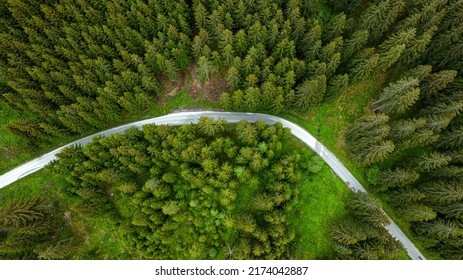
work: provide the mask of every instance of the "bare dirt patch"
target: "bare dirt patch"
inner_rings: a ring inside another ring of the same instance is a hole
[[[224,92],[229,91],[230,87],[225,79],[219,75],[214,76],[208,81],[201,83],[196,73],[197,67],[195,63],[192,63],[189,67],[182,71],[178,80],[174,80],[164,75],[157,75],[156,77],[164,91],[159,95],[157,97],[158,106],[162,106],[166,101],[171,99],[176,96],[179,91],[183,89],[187,90],[189,96],[196,102],[200,101],[200,100],[212,103],[216,103],[220,101],[220,95]]]
[[[345,136],[346,130],[344,127],[339,133],[339,136],[336,145],[337,148],[341,150],[345,150],[346,148]]]
[[[204,101],[214,103],[219,102],[221,93],[231,90],[228,84],[224,78],[219,76],[214,76],[208,81],[201,83],[197,75],[196,70],[197,69],[196,64],[192,64],[188,69],[190,74],[191,80],[187,85],[188,94],[193,100],[197,101],[201,96]]]

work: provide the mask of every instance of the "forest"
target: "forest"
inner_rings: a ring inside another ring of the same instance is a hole
[[[0,142],[0,150],[6,163],[19,154],[18,150],[32,150],[60,138],[81,136],[121,123],[132,117],[142,116],[166,96],[166,83],[183,83],[192,69],[202,85],[219,81],[226,84],[220,91],[219,107],[225,110],[289,114],[301,120],[336,98],[364,93],[349,90],[368,81],[377,83],[377,89],[367,100],[368,104],[344,123],[346,127],[336,136],[346,142],[342,147],[371,190],[389,209],[431,258],[463,259],[463,207],[462,166],[463,136],[461,112],[463,108],[463,0],[251,0],[182,0],[178,1],[144,0],[123,1],[119,0],[89,1],[50,0],[44,1],[16,0],[0,0],[0,57],[1,131],[20,137],[21,141]],[[220,179],[211,173],[205,178],[184,177],[165,168],[164,158],[151,151],[142,154],[143,146],[105,152],[108,162],[112,157],[123,158],[124,172],[106,171],[95,175],[103,163],[101,158],[83,159],[88,147],[67,151],[54,167],[71,174],[71,184],[90,199],[80,201],[79,211],[93,211],[92,203],[107,203],[99,192],[85,193],[95,187],[134,177],[149,169],[150,176],[126,184],[126,200],[133,194],[137,221],[127,227],[127,243],[138,244],[145,257],[155,258],[171,245],[162,243],[153,253],[145,248],[160,241],[145,239],[147,232],[160,229],[146,226],[146,219],[150,219],[145,201],[147,185],[171,185],[179,188],[204,184],[211,188]],[[256,223],[256,232],[247,232],[246,239],[238,241],[245,247],[254,242],[262,242],[258,256],[249,250],[245,257],[286,258],[294,257],[268,233],[269,246],[279,248],[269,253],[262,236],[255,237],[261,226],[269,230],[273,225],[262,216],[247,219]],[[350,258],[363,258],[351,248],[369,246],[372,232],[347,223],[338,232],[358,234],[356,242],[331,235],[336,248]],[[218,257],[217,245],[234,239],[233,230],[211,224],[208,234],[220,236],[206,244],[196,244],[198,258]],[[228,160],[230,168],[241,159],[225,154],[195,166],[214,172]],[[275,173],[255,151],[247,156],[260,166],[250,171]],[[172,210],[186,209],[173,191],[158,197],[171,202]],[[16,202],[9,207],[24,205],[30,211],[51,211],[39,207],[40,202]],[[227,137],[214,130],[200,133],[208,142]],[[66,166],[67,157],[88,162],[81,170],[73,170],[71,162]],[[200,210],[189,211],[193,222],[201,223]],[[282,222],[286,242],[290,245],[294,237]],[[187,258],[193,256],[180,249],[171,258]],[[132,130],[126,140],[147,138]],[[158,217],[172,226],[178,216]],[[157,201],[152,211],[167,215]],[[218,215],[209,196],[209,212]],[[154,169],[149,157],[160,158]],[[189,227],[181,229],[188,235],[195,229]],[[229,141],[244,141],[239,134]],[[228,207],[240,208],[230,200]],[[366,258],[382,258],[379,253]],[[40,221],[41,214],[29,222]],[[167,229],[163,234],[175,238]],[[262,200],[270,195],[263,193]]]

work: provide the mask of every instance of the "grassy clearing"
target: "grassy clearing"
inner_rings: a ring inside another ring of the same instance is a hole
[[[43,169],[15,182],[7,187],[0,189],[0,206],[2,206],[6,203],[12,200],[22,200],[31,197],[36,196],[45,198],[49,197],[53,197],[57,195],[57,190],[55,189],[66,181],[61,176],[55,175],[45,169]]]
[[[303,182],[299,196],[295,203],[294,212],[290,218],[293,225],[299,238],[299,248],[301,251],[301,258],[306,259],[333,259],[335,256],[329,238],[329,231],[332,224],[346,213],[345,205],[345,201],[350,193],[344,184],[332,171],[325,163],[321,170],[317,173],[312,175]]]
[[[281,116],[298,124],[309,131],[341,160],[348,169],[370,193],[381,200],[384,209],[399,226],[406,235],[427,258],[434,259],[433,255],[428,253],[413,236],[408,223],[400,219],[394,212],[393,206],[389,203],[389,199],[382,194],[366,181],[368,168],[352,163],[346,149],[345,138],[344,140],[346,126],[355,122],[355,120],[365,115],[372,114],[369,106],[370,102],[376,97],[386,81],[386,76],[379,75],[373,79],[365,80],[349,86],[346,90],[335,96],[330,97],[317,107],[312,108],[310,112],[306,115],[286,114],[282,114]],[[397,259],[409,259],[405,253],[397,256]]]
[[[349,86],[346,90],[335,96],[330,97],[317,107],[313,107],[306,115],[292,114],[281,114],[280,116],[296,123],[308,130],[310,132],[339,158],[357,179],[364,185],[366,185],[363,168],[351,163],[346,148],[344,137],[346,126],[352,123],[369,111],[368,107],[369,103],[377,94],[381,86],[381,82],[385,80],[382,76],[378,76],[377,79],[366,80]]]

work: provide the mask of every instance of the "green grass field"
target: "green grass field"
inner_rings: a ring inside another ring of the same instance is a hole
[[[325,163],[321,170],[304,181],[298,198],[294,206],[294,212],[290,218],[298,236],[300,237],[299,248],[301,251],[301,257],[305,259],[333,259],[334,256],[329,238],[329,231],[332,224],[338,219],[344,215],[346,211],[344,205],[345,201],[349,194],[349,190],[344,184],[332,171]]]

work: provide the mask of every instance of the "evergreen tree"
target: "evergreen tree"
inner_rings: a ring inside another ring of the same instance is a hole
[[[454,80],[457,74],[457,71],[451,70],[442,70],[442,71],[435,73],[431,74],[427,80],[422,84],[421,88],[423,92],[427,95],[436,95],[439,91],[443,89],[450,83]]]
[[[387,52],[391,49],[395,47],[400,45],[404,45],[408,47],[408,45],[416,36],[416,29],[414,28],[410,28],[408,29],[407,29],[392,35],[389,38],[379,45],[379,50],[383,53]]]
[[[417,224],[416,230],[419,234],[427,236],[431,238],[436,238],[440,240],[445,240],[454,237],[459,237],[463,236],[463,229],[461,226],[461,224],[455,221],[438,219],[427,222],[422,222]]]
[[[384,89],[379,98],[374,104],[382,104],[374,110],[379,110],[385,113],[390,114],[399,114],[405,112],[409,108],[414,105],[419,98],[420,93],[420,89],[417,88],[418,84],[418,80],[413,78],[406,79],[402,79],[396,82],[391,84],[386,88]]]
[[[312,80],[307,80],[302,83],[296,90],[295,100],[295,104],[299,110],[303,111],[307,109],[311,105],[319,102],[323,99],[326,89],[326,77],[322,76],[319,76]]]
[[[457,182],[453,181],[434,181],[427,183],[423,186],[423,190],[426,195],[426,199],[432,202],[443,203],[449,203],[463,200],[463,189]]]
[[[382,71],[386,71],[388,69],[399,59],[406,48],[405,44],[401,44],[394,47],[384,53],[381,53],[380,56],[378,64],[378,68]]]
[[[404,218],[406,220],[410,222],[423,222],[435,219],[437,215],[435,211],[431,208],[427,206],[419,204],[415,204],[417,205],[413,205],[407,206],[399,211],[400,216]]]
[[[369,34],[368,30],[358,30],[352,34],[351,38],[347,39],[344,44],[344,47],[342,53],[342,61],[346,61],[353,56],[352,55],[358,52],[367,44],[369,36]]]
[[[415,168],[420,171],[430,171],[437,168],[447,165],[451,161],[451,157],[438,152],[433,152],[429,153],[425,153],[416,159],[416,166]]]
[[[407,170],[399,168],[394,169],[396,170],[388,170],[381,172],[380,177],[380,179],[381,183],[387,187],[402,187],[410,184],[414,182],[419,179],[419,174],[416,172],[412,170]]]
[[[340,13],[333,17],[324,29],[324,35],[323,37],[326,42],[328,42],[332,40],[337,37],[342,36],[346,23],[346,16],[344,13]]]
[[[364,150],[355,154],[352,158],[357,162],[362,164],[369,165],[375,163],[380,162],[385,159],[394,151],[395,146],[392,141],[382,141],[369,146]]]
[[[378,66],[380,56],[378,55],[380,54],[370,53],[365,53],[365,55],[361,54],[361,57],[364,57],[362,61],[361,59],[352,69],[350,73],[350,77],[351,75],[353,81],[357,81],[362,79],[375,72]]]

